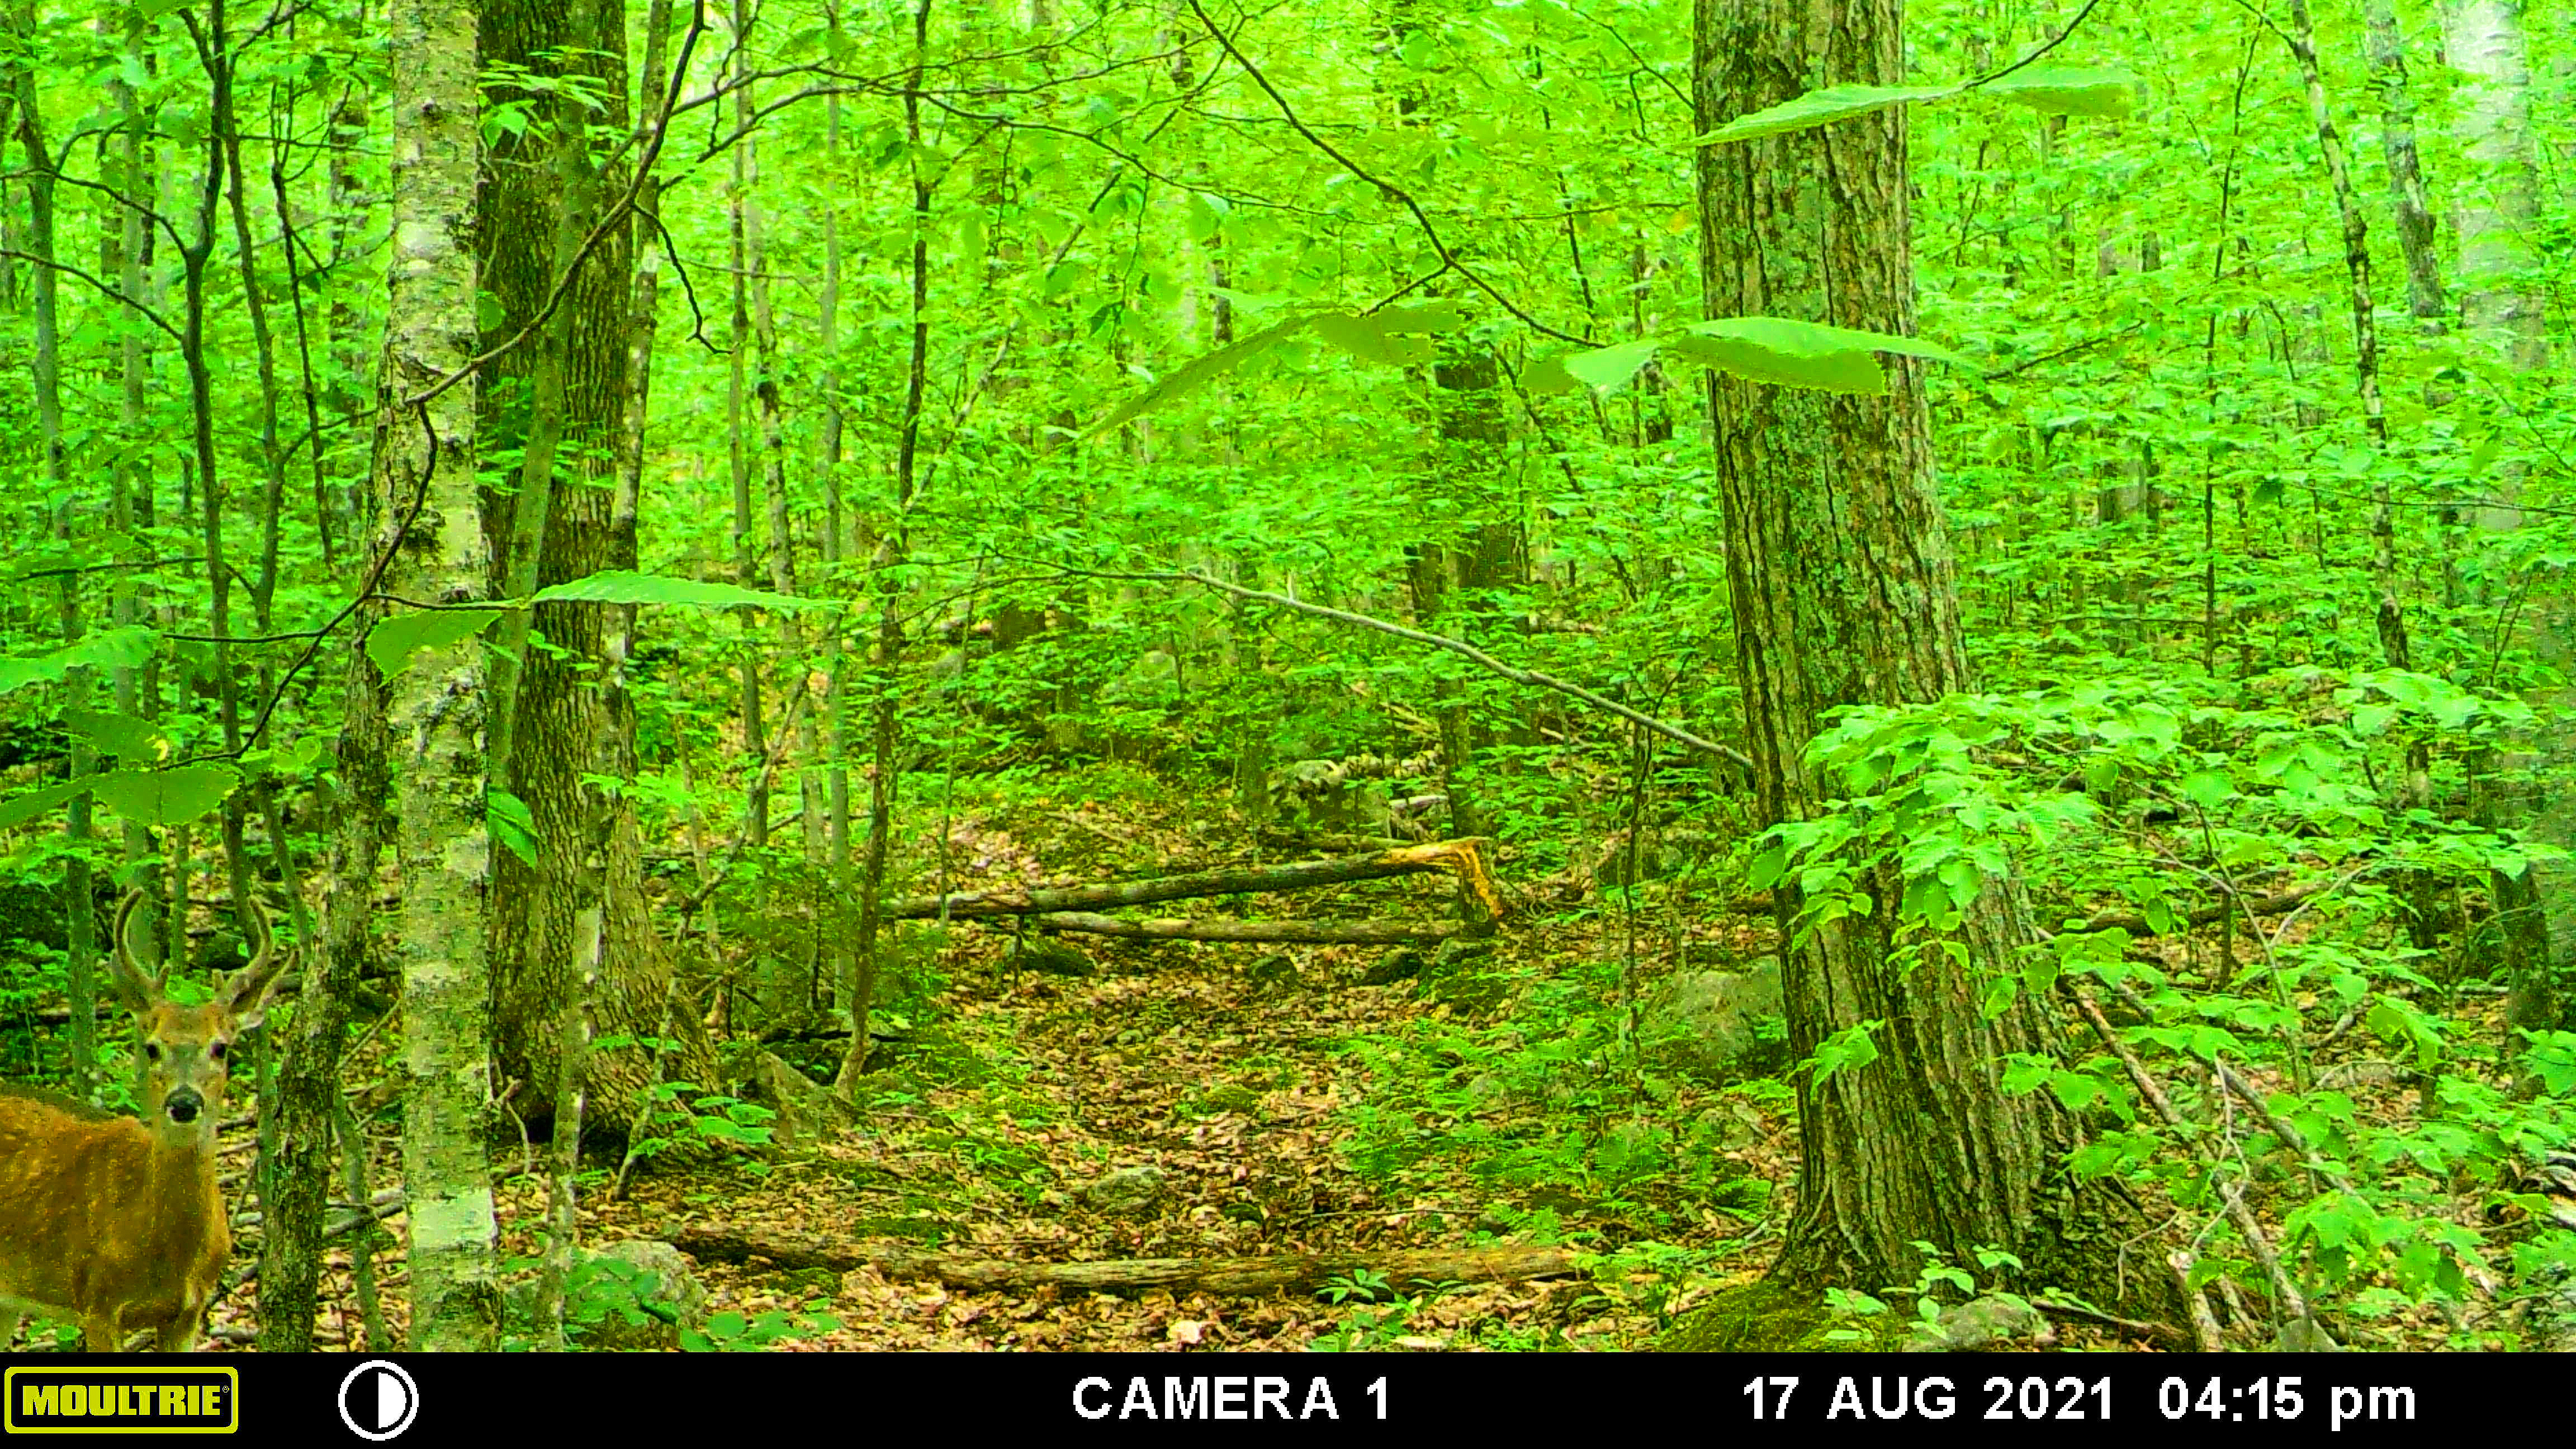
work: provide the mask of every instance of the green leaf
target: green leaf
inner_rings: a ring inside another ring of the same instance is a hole
[[[2183,796],[2204,810],[2215,810],[2236,792],[2229,773],[2224,768],[2205,768],[2189,772],[2180,783]]]
[[[1785,846],[1775,844],[1756,855],[1748,866],[1747,887],[1755,891],[1767,890],[1777,883],[1786,870],[1787,852]]]
[[[1886,391],[1885,378],[1873,354],[1883,352],[1923,357],[1972,368],[1968,360],[1933,343],[1823,324],[1768,317],[1736,317],[1693,324],[1667,344],[1670,352],[1750,381],[1847,393],[1879,395]]]
[[[1095,437],[1114,430],[1146,412],[1195,391],[1310,327],[1312,314],[1296,316],[1188,362],[1166,374],[1140,394],[1119,406],[1086,432]]]
[[[838,600],[796,597],[731,585],[627,571],[605,571],[540,589],[529,602],[582,602],[625,605],[678,605],[709,608],[756,607],[782,611],[840,608]]]
[[[61,681],[75,668],[113,669],[138,667],[150,658],[159,638],[152,629],[128,627],[96,632],[46,654],[0,660],[0,695],[32,683]]]
[[[0,829],[25,823],[60,807],[89,788],[88,780],[75,780],[44,785],[0,801]]]
[[[1737,118],[1696,139],[1695,145],[1706,146],[1748,140],[1802,130],[1908,103],[1942,99],[1957,93],[1956,86],[1924,86],[1890,87],[1844,84],[1806,93],[1788,101]]]
[[[1558,353],[1532,358],[1520,375],[1520,385],[1525,392],[1539,396],[1559,395],[1575,391],[1581,384],[1566,367],[1567,354]]]
[[[1461,304],[1453,300],[1440,299],[1417,303],[1386,307],[1368,316],[1386,331],[1397,333],[1440,332],[1456,330],[1467,325],[1468,318]]]
[[[491,838],[533,870],[539,865],[536,855],[537,833],[531,807],[508,791],[495,788],[487,791],[486,826]]]
[[[97,776],[88,782],[100,804],[129,820],[148,825],[167,826],[190,822],[216,810],[239,782],[239,773],[230,766],[210,761],[163,770],[147,771],[120,770]]]
[[[1885,1026],[1884,1020],[1873,1020],[1860,1023],[1830,1036],[1820,1043],[1810,1061],[1815,1074],[1814,1080],[1820,1084],[1839,1071],[1865,1067],[1876,1060],[1880,1054],[1872,1035],[1875,1030]]]
[[[1392,366],[1418,366],[1430,363],[1436,350],[1431,338],[1417,329],[1391,327],[1379,317],[1336,312],[1315,315],[1310,324],[1318,334],[1363,363]]]
[[[2051,114],[2073,114],[2116,119],[2130,116],[2139,79],[2131,73],[2111,68],[2074,66],[2038,66],[2019,70],[1980,87],[1976,93],[1999,97]]]
[[[70,710],[64,714],[64,725],[101,751],[131,765],[151,765],[166,757],[166,740],[152,724],[134,717],[110,711]]]
[[[1979,1013],[1983,1019],[1992,1020],[2000,1016],[2013,1005],[2019,994],[2020,984],[2017,978],[2007,975],[1995,975],[1987,980],[1980,994]]]
[[[420,651],[447,648],[482,632],[502,615],[499,609],[462,609],[417,610],[380,619],[370,631],[365,646],[368,658],[388,681],[406,670]]]
[[[1601,349],[1573,353],[1560,360],[1564,371],[1578,381],[1600,392],[1607,393],[1623,385],[1653,359],[1661,344],[1654,339],[1642,339]]]

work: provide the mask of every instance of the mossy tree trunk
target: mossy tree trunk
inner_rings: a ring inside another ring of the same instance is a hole
[[[1913,950],[1900,970],[1896,924],[1902,881],[1889,869],[1865,881],[1877,908],[1797,937],[1794,880],[1778,892],[1790,1046],[1802,1060],[1837,1032],[1872,1022],[1877,1059],[1798,1084],[1802,1150],[1797,1202],[1775,1273],[1790,1281],[1874,1289],[1914,1281],[1927,1242],[1947,1261],[1973,1269],[1977,1248],[2003,1247],[2028,1266],[2016,1286],[2065,1285],[2107,1304],[2151,1295],[2157,1275],[2122,1272],[2118,1255],[2135,1215],[2109,1194],[2073,1183],[2063,1167],[2076,1125],[2045,1095],[2008,1096],[2000,1084],[2006,1054],[2041,1050],[2050,1037],[2041,1004],[2026,996],[1993,1020],[1979,1013],[1980,985],[2032,940],[2023,899],[2010,880],[1992,880],[1941,948]],[[1801,755],[1837,706],[1923,703],[1968,686],[1949,543],[1934,486],[1921,362],[1889,356],[1886,396],[1850,396],[1714,379],[1711,413],[1748,749],[1765,824],[1814,817],[1835,792]],[[1709,316],[1772,315],[1895,334],[1914,333],[1905,112],[1898,107],[1829,126],[1699,151],[1700,261]],[[1694,66],[1700,130],[1830,84],[1902,84],[1901,0],[1699,0]]]

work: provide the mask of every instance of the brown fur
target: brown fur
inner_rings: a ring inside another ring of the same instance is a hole
[[[23,1313],[31,1311],[78,1320],[91,1352],[118,1352],[127,1331],[148,1328],[164,1353],[191,1346],[229,1258],[230,1239],[215,1169],[215,1131],[228,1081],[229,1048],[236,1035],[254,1025],[282,967],[262,919],[258,954],[214,999],[194,1007],[175,1005],[162,994],[163,981],[136,965],[130,936],[140,892],[127,899],[117,918],[114,986],[137,1026],[140,1119],[112,1116],[50,1093],[0,1084],[0,1350],[5,1350]]]

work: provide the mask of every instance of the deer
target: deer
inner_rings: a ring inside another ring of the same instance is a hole
[[[246,914],[257,935],[253,960],[200,1005],[180,1005],[165,995],[167,972],[146,971],[137,955],[153,956],[145,894],[135,890],[120,904],[113,931],[112,990],[136,1025],[139,1118],[112,1115],[73,1100],[27,1087],[0,1084],[0,1352],[28,1312],[78,1322],[88,1352],[119,1352],[127,1333],[148,1328],[159,1352],[181,1352],[194,1345],[230,1255],[230,1232],[217,1178],[216,1137],[235,1039],[257,1025],[289,954],[276,951],[266,916],[255,904]]]

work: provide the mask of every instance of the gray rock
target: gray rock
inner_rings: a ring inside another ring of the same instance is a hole
[[[587,1254],[575,1271],[567,1300],[567,1329],[591,1348],[625,1351],[665,1351],[678,1348],[682,1328],[704,1328],[710,1294],[683,1254],[668,1242],[628,1239]]]
[[[827,1089],[772,1052],[762,1051],[754,1060],[754,1076],[777,1116],[770,1124],[772,1146],[790,1150],[811,1146],[854,1125],[852,1112]]]
[[[1069,977],[1085,977],[1096,973],[1096,964],[1084,951],[1057,937],[1040,936],[1026,939],[1016,948],[1012,963],[1015,969]]]
[[[1400,945],[1387,952],[1361,974],[1357,983],[1363,986],[1380,986],[1419,976],[1424,966],[1424,955],[1414,946]]]
[[[1116,1168],[1079,1190],[1083,1201],[1096,1212],[1116,1216],[1140,1216],[1150,1211],[1162,1196],[1168,1176],[1161,1168],[1149,1164]]]
[[[2055,1341],[2055,1331],[2044,1316],[2026,1304],[1996,1297],[1985,1297],[1941,1310],[1937,1324],[1918,1322],[1904,1344],[1907,1352],[1974,1352],[2025,1340],[2045,1346]]]
[[[2324,1328],[2310,1317],[2285,1320],[2281,1324],[2271,1347],[2272,1351],[2303,1353],[2346,1351]]]
[[[1676,976],[1648,997],[1641,1011],[1641,1050],[1648,1064],[1706,1081],[1721,1082],[1771,1072],[1786,1064],[1786,1044],[1775,1028],[1766,1034],[1763,1023],[1778,1021],[1784,1010],[1780,964],[1777,956],[1764,956],[1740,971],[1691,972]]]

